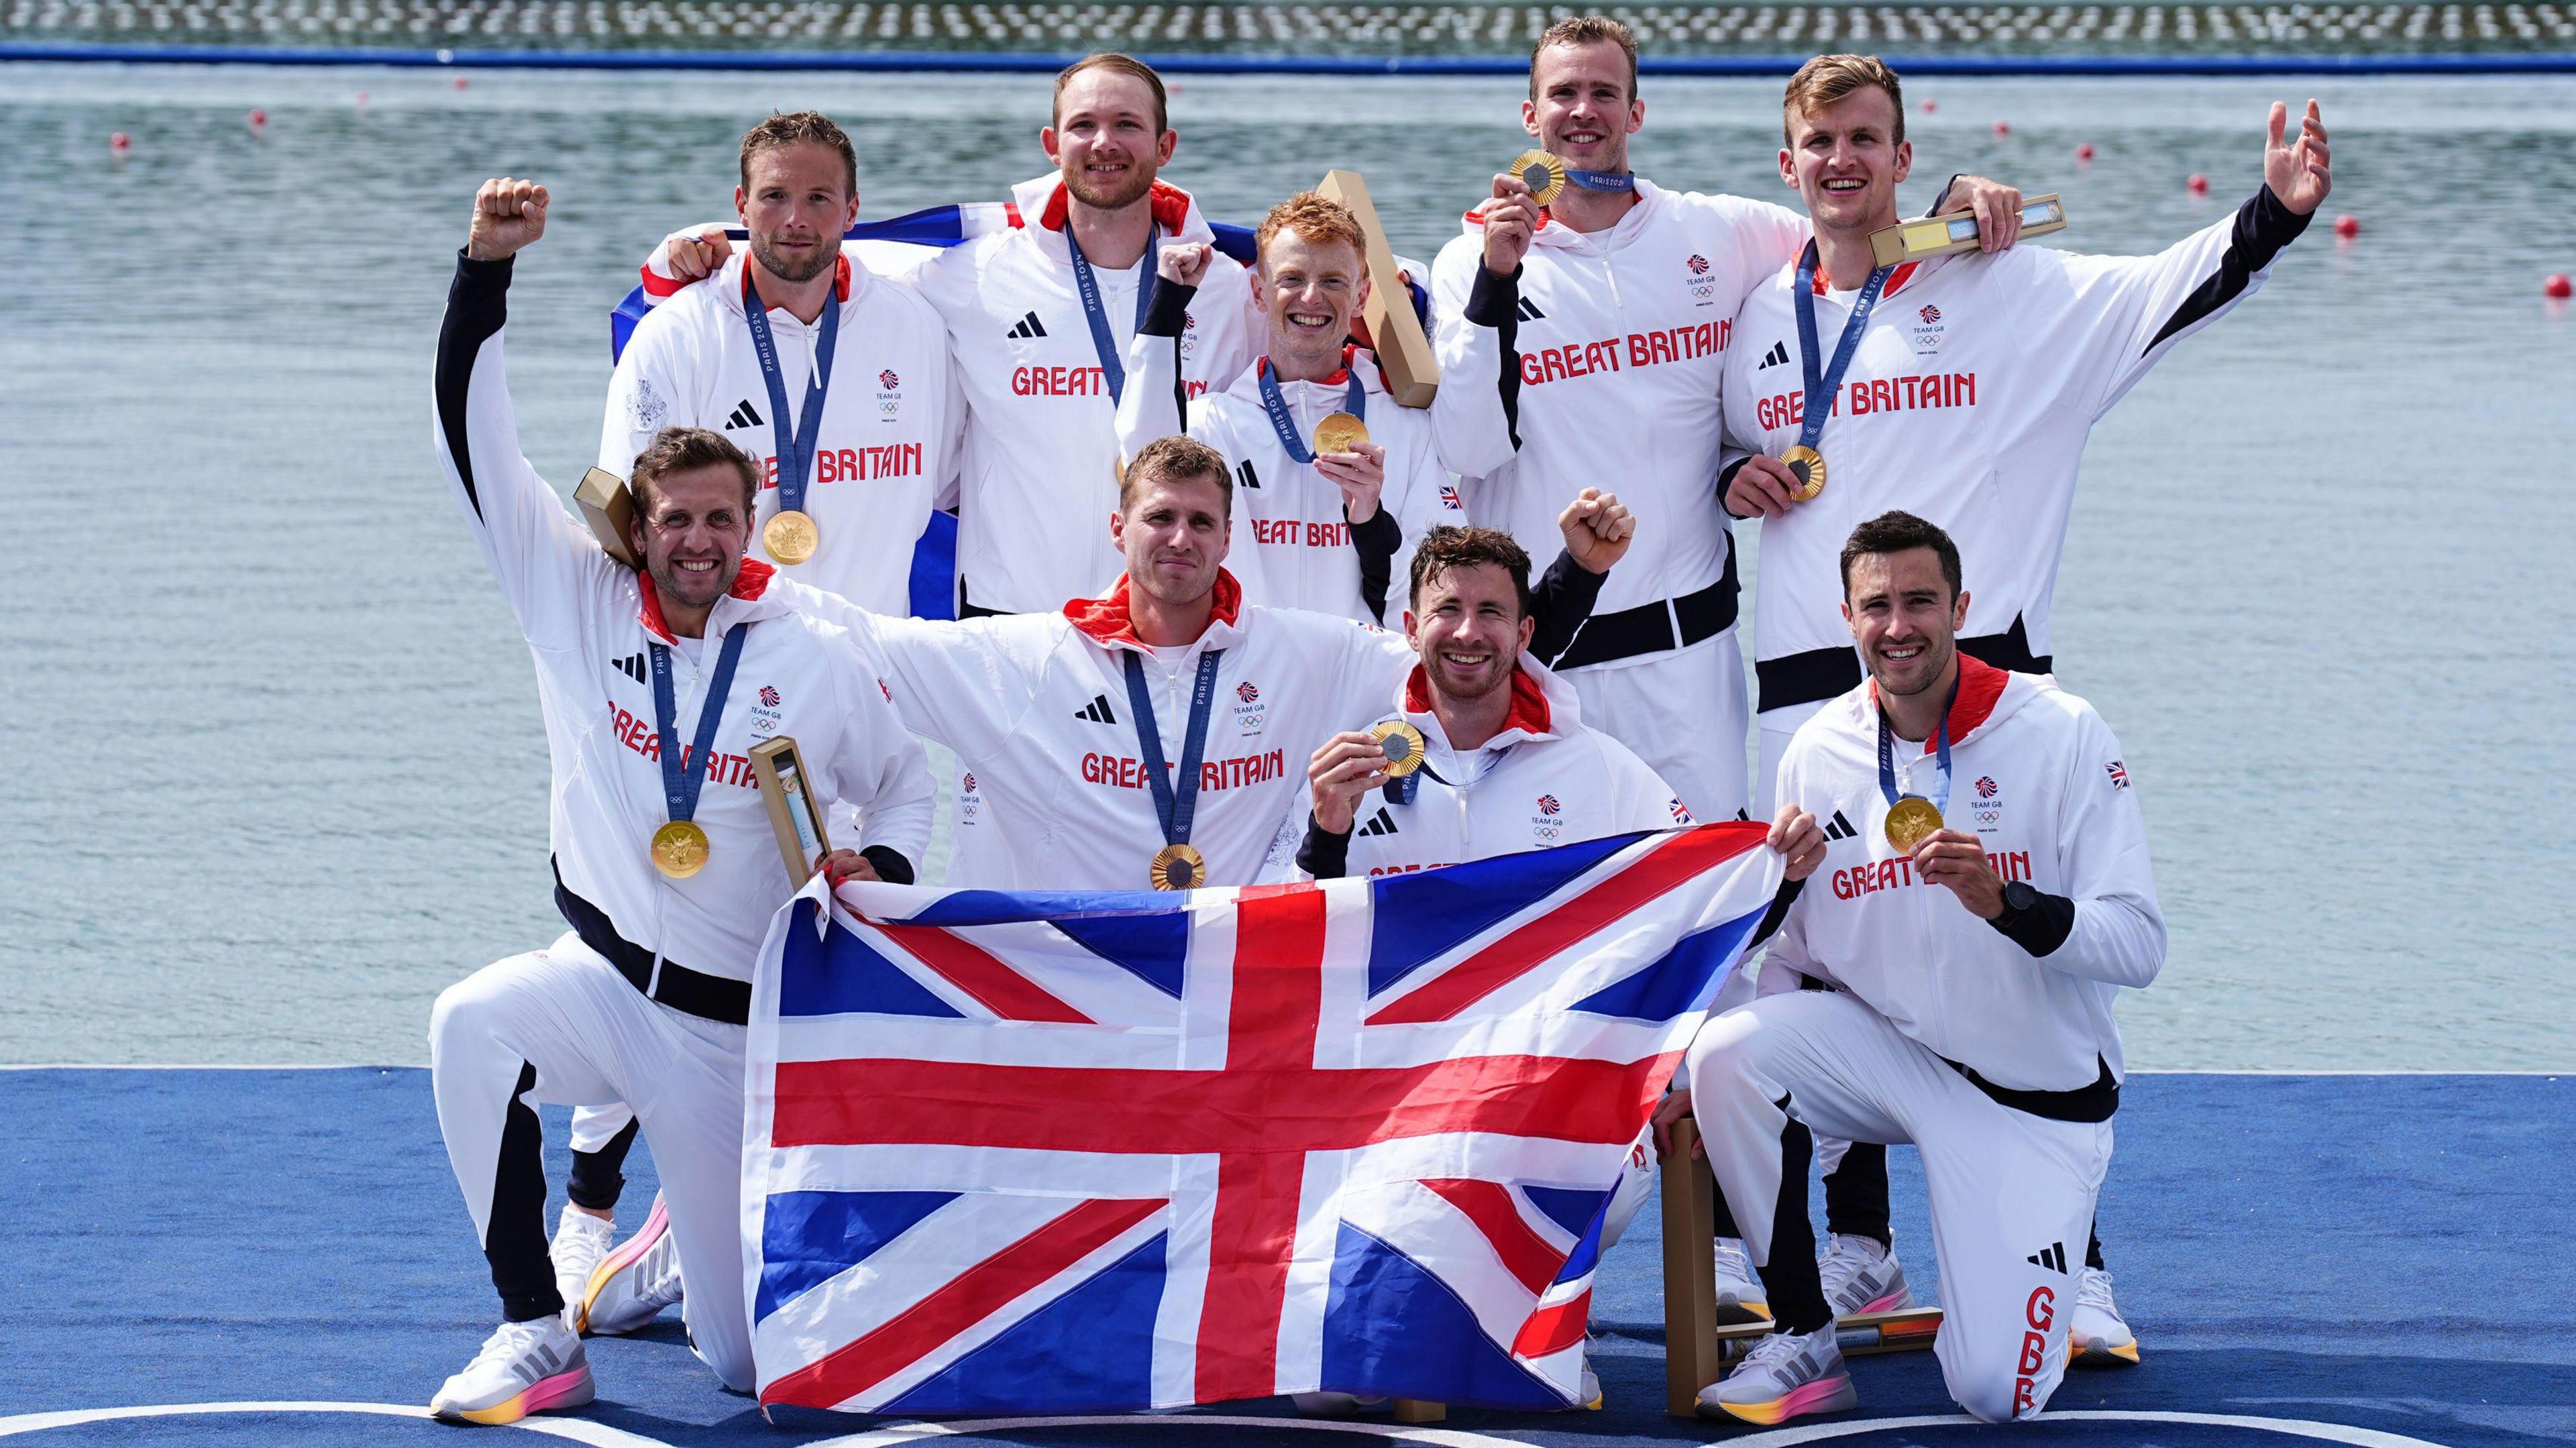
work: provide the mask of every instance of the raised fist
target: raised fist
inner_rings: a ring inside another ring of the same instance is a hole
[[[466,250],[470,258],[488,261],[506,259],[543,236],[549,197],[547,189],[538,182],[504,177],[487,180],[477,191]]]

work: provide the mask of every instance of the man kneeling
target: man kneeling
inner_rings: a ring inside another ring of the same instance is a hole
[[[1816,1270],[1806,1204],[1809,1131],[1860,1141],[1916,1144],[1925,1170],[1946,1315],[1936,1348],[1950,1394],[1973,1416],[1989,1422],[2038,1414],[2063,1377],[2074,1279],[2111,1148],[2123,1055],[2112,1013],[2116,988],[2150,983],[2167,948],[2141,815],[2116,738],[2090,706],[2042,677],[2004,672],[1957,652],[1953,638],[1968,609],[1956,546],[1938,527],[1894,511],[1861,525],[1841,551],[1845,612],[1869,678],[1810,718],[1782,756],[1778,796],[1828,824],[1828,856],[1790,903],[1761,970],[1761,998],[1702,1027],[1658,1125],[1695,1113],[1716,1176],[1757,1257],[1778,1330],[1700,1398],[1701,1409],[1764,1424],[1856,1405]]]

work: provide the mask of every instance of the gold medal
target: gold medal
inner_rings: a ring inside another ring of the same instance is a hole
[[[1513,161],[1507,169],[1508,174],[1522,181],[1528,188],[1532,202],[1541,207],[1547,206],[1560,194],[1567,183],[1565,163],[1545,150],[1531,150],[1523,153]]]
[[[1824,457],[1817,449],[1803,445],[1792,445],[1781,457],[1799,481],[1800,487],[1791,495],[1798,502],[1810,501],[1821,493],[1826,483],[1826,466]]]
[[[814,555],[819,542],[819,529],[811,516],[799,510],[787,509],[774,514],[763,527],[763,543],[774,561],[789,565],[801,564]]]
[[[1369,732],[1380,744],[1386,758],[1385,771],[1392,778],[1404,778],[1420,768],[1426,756],[1424,739],[1418,729],[1405,720],[1393,719],[1374,725]]]
[[[1910,795],[1899,799],[1890,808],[1884,824],[1885,838],[1898,850],[1910,856],[1923,839],[1943,827],[1943,818],[1938,808],[1929,799]]]
[[[1323,417],[1316,426],[1313,439],[1313,451],[1317,454],[1350,452],[1369,441],[1368,431],[1363,421],[1350,413],[1337,411]]]
[[[1164,891],[1184,891],[1201,887],[1206,881],[1206,865],[1203,857],[1197,849],[1187,843],[1167,844],[1154,855],[1149,867],[1149,875],[1153,888]]]
[[[705,830],[692,821],[670,821],[656,830],[651,843],[651,854],[656,868],[668,878],[681,879],[693,876],[703,869],[710,855],[710,842]]]

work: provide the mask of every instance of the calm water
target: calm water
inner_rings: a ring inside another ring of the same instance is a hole
[[[1039,79],[476,74],[466,92],[421,72],[0,67],[0,248],[20,274],[0,296],[0,491],[15,553],[0,588],[0,1062],[419,1061],[433,993],[483,961],[550,939],[543,746],[527,657],[435,474],[426,387],[443,292],[474,184],[501,171],[545,178],[557,197],[553,233],[523,266],[514,301],[514,380],[530,454],[565,485],[590,461],[607,370],[605,314],[653,237],[725,206],[739,132],[770,107],[822,106],[860,141],[868,215],[1002,192],[1038,169]],[[2174,956],[2161,982],[2125,1006],[2133,1062],[2146,1067],[2559,1068],[2576,1065],[2570,941],[2568,539],[2575,534],[2576,320],[2538,298],[2544,273],[2576,270],[2576,84],[2343,82],[2322,90],[2356,245],[2316,231],[2279,265],[2271,290],[2153,374],[2096,433],[2059,590],[2060,675],[2119,728],[2150,813]],[[2068,196],[2075,245],[2149,251],[2222,213],[2257,177],[2260,122],[2277,83],[1937,82],[1913,126],[1926,176],[1974,168]],[[1429,257],[1493,166],[1521,148],[1510,82],[1306,82],[1190,80],[1176,100],[1177,178],[1235,221],[1336,164],[1364,169],[1400,248]],[[1653,87],[1638,164],[1665,183],[1777,196],[1773,85],[1669,82]],[[111,165],[106,136],[123,129],[135,153]]]

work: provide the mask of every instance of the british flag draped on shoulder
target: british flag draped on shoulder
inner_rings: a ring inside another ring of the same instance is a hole
[[[1603,1205],[1691,1033],[1764,915],[1782,874],[1758,824],[1728,823],[1596,841],[1374,881],[1154,894],[1033,895],[853,884],[828,912],[818,884],[775,920],[754,981],[745,1170],[755,1349],[762,1402],[874,1413],[1065,1412],[1176,1406],[1318,1389],[1532,1409],[1575,1402]]]

